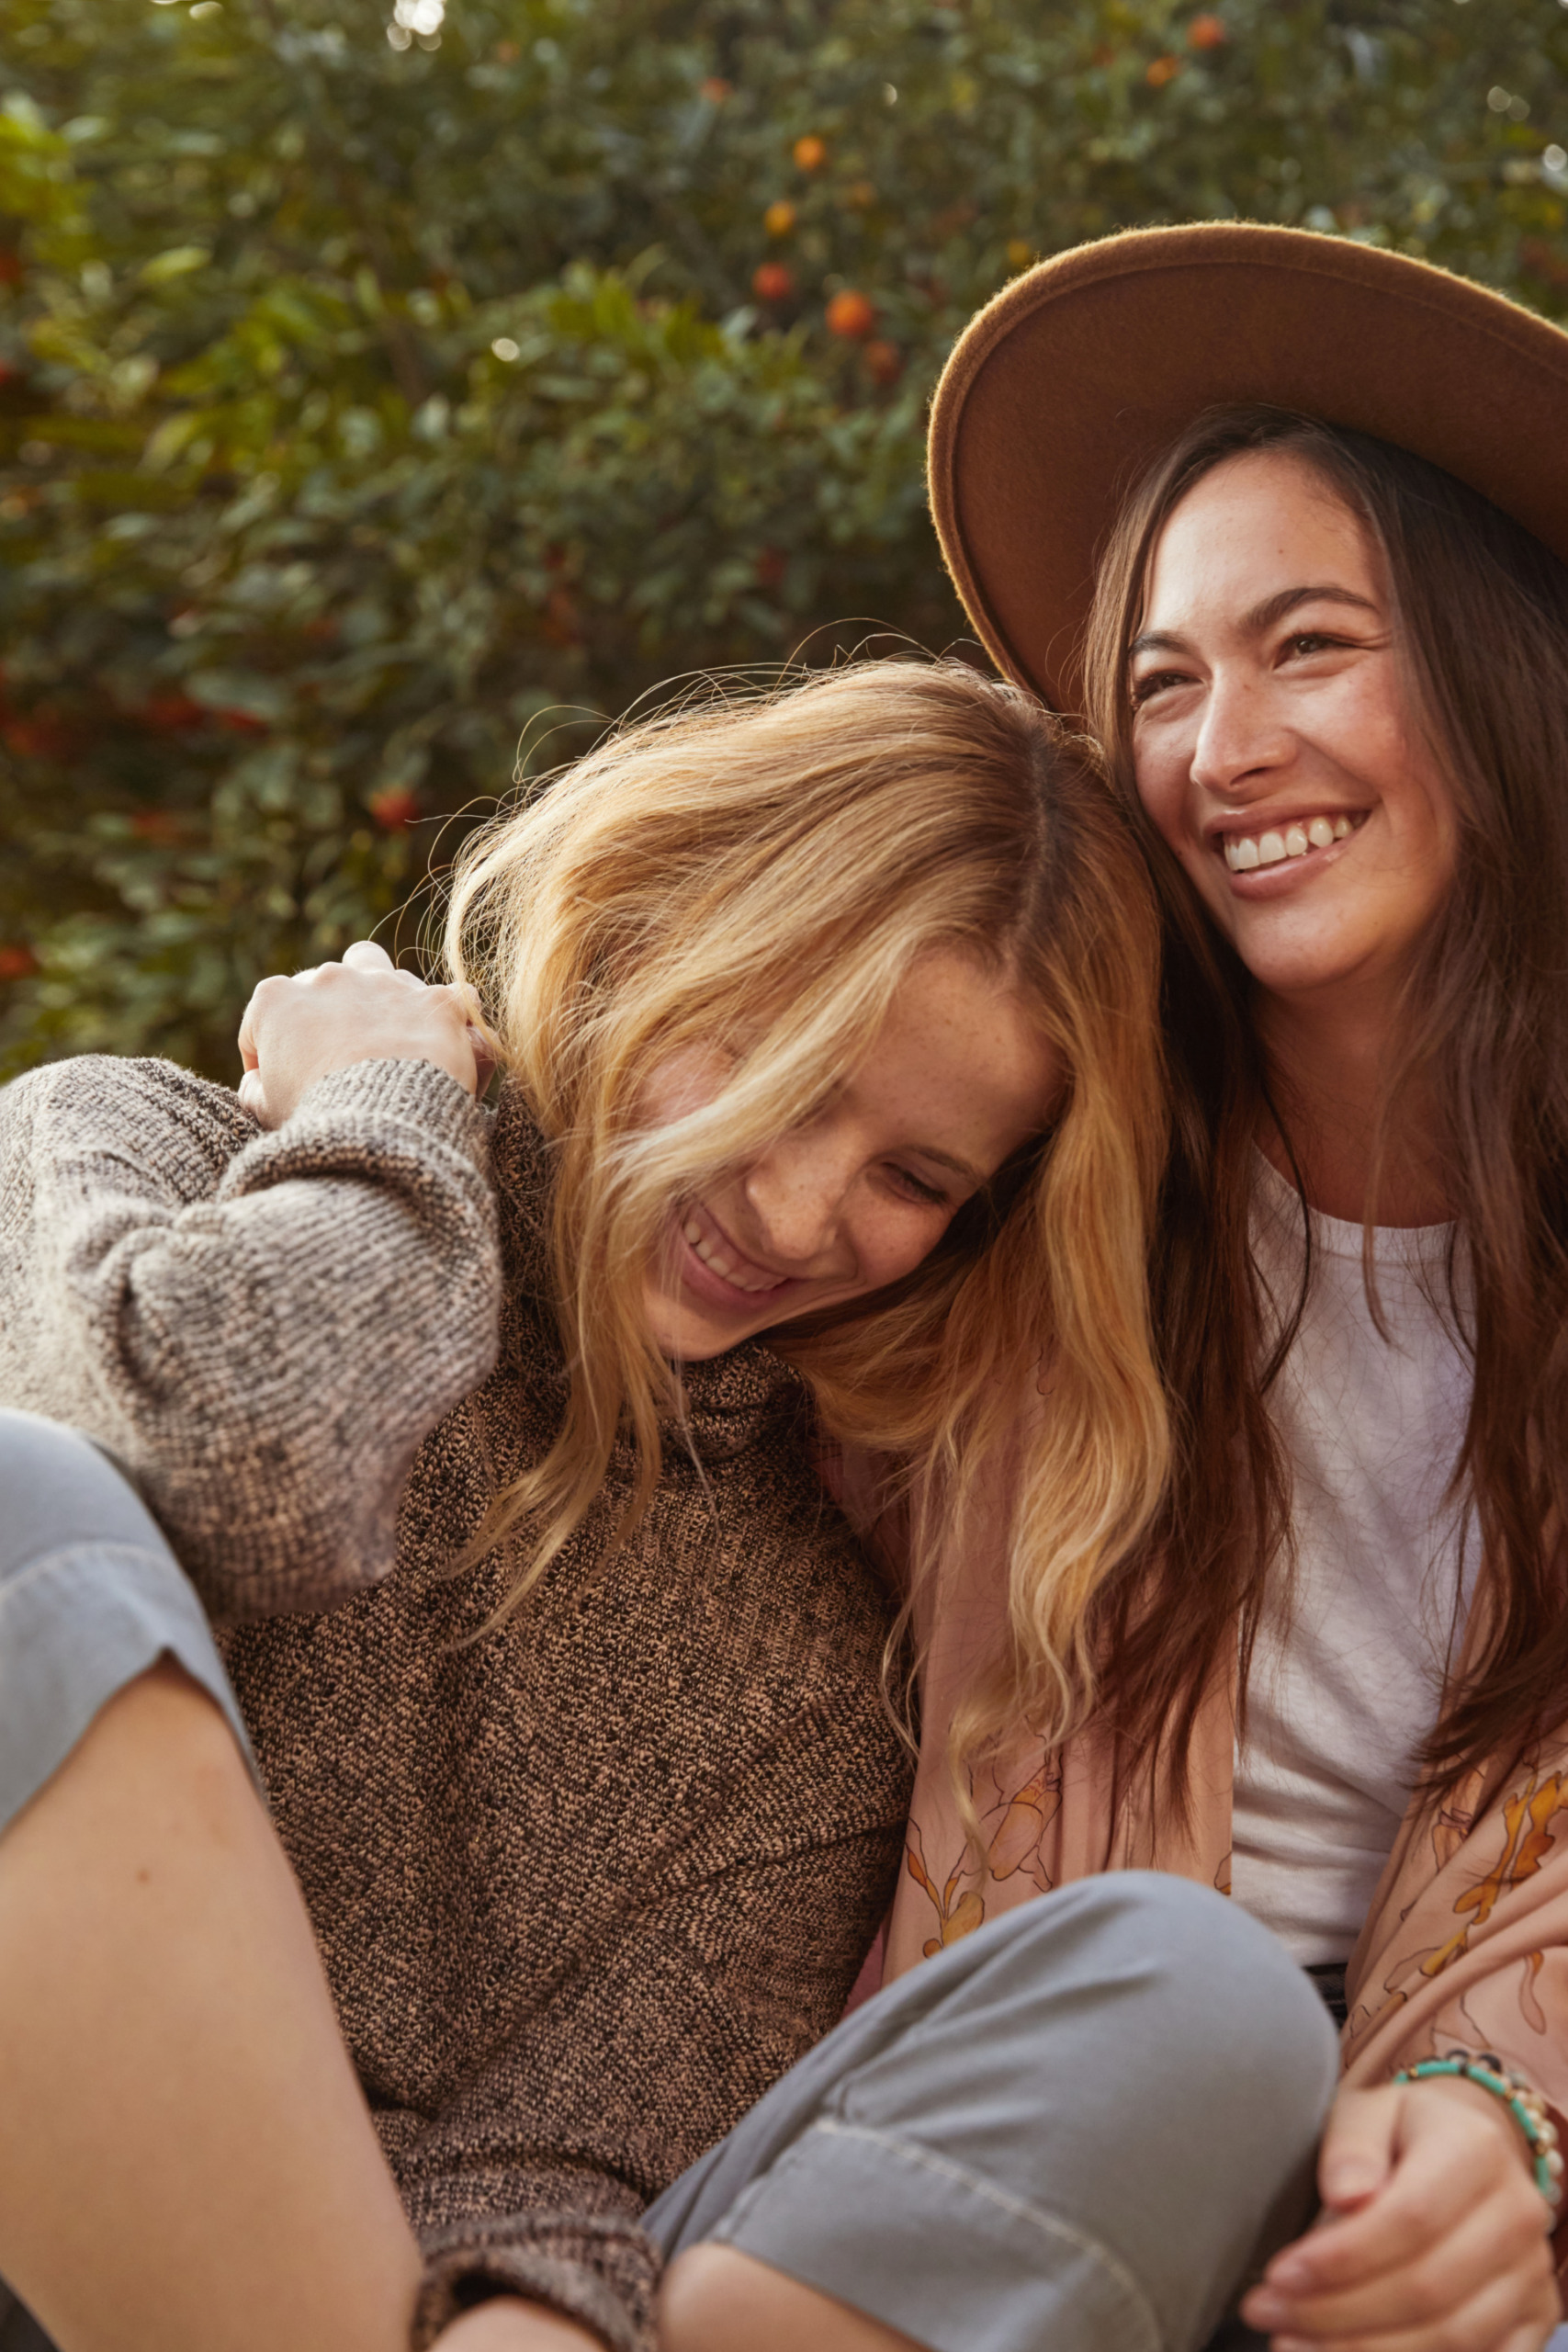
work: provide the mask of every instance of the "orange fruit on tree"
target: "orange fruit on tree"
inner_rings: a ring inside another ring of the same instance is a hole
[[[888,385],[897,380],[902,371],[903,355],[897,346],[889,341],[878,339],[867,343],[864,351],[865,363],[869,373],[878,384]]]
[[[21,942],[0,944],[0,980],[8,981],[28,978],[39,969],[38,961],[31,948]]]
[[[868,297],[861,291],[846,288],[834,295],[827,306],[826,320],[829,332],[845,339],[859,340],[871,334],[875,322],[875,309]]]
[[[758,266],[751,277],[751,290],[760,301],[772,304],[786,301],[795,291],[795,274],[784,265],[778,262],[765,262]]]
[[[1145,79],[1150,87],[1161,88],[1170,82],[1180,71],[1179,60],[1169,54],[1156,58],[1146,69]]]
[[[415,822],[420,813],[417,796],[408,786],[389,786],[368,796],[367,806],[376,822],[385,830],[393,831],[404,828]]]
[[[731,95],[733,86],[727,79],[719,76],[708,76],[699,85],[699,95],[712,104],[720,104]]]
[[[802,172],[814,173],[821,169],[828,160],[828,149],[825,140],[815,134],[808,134],[795,140],[792,152],[795,164]]]
[[[1224,44],[1228,38],[1227,30],[1222,19],[1215,14],[1205,12],[1195,17],[1189,25],[1187,38],[1189,45],[1197,50],[1211,50]]]
[[[795,207],[786,199],[778,199],[768,206],[763,216],[763,224],[768,235],[777,238],[787,236],[795,226],[796,217]]]

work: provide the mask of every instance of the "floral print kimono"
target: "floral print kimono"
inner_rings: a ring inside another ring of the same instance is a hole
[[[1371,2087],[1414,2062],[1457,2048],[1493,2052],[1532,2080],[1563,2128],[1568,2113],[1568,1722],[1509,1771],[1476,1772],[1443,1803],[1413,1799],[1348,1965],[1342,2062],[1346,2082]],[[927,1665],[927,1737],[917,1780],[902,1875],[881,1957],[883,1982],[1035,1894],[1100,1871],[1160,1868],[1229,1892],[1235,1714],[1233,1689],[1224,1680],[1205,1701],[1195,1729],[1187,1823],[1147,1785],[1117,1795],[1107,1743],[1090,1727],[1057,1753],[1026,1743],[974,1775],[973,1792],[986,1841],[983,1864],[968,1846],[949,1779],[942,1731],[975,1623],[943,1617]],[[1568,2260],[1568,2215],[1555,2238],[1560,2266]]]

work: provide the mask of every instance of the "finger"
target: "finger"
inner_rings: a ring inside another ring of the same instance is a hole
[[[1489,2279],[1483,2289],[1455,2309],[1441,2312],[1410,2312],[1399,2324],[1389,2328],[1343,2329],[1337,2326],[1291,2327],[1270,2335],[1270,2352],[1431,2352],[1437,2344],[1446,2352],[1538,2352],[1551,2332],[1556,2297],[1522,2289],[1519,2281],[1506,2277]]]
[[[242,1106],[264,1127],[270,1127],[273,1123],[268,1115],[265,1089],[259,1074],[254,1064],[249,1066],[238,1090],[238,1098]]]
[[[385,948],[373,939],[354,941],[343,953],[342,963],[350,968],[391,970],[396,968],[393,960]]]
[[[237,1040],[243,1068],[247,1070],[254,1067],[258,1057],[259,1031],[269,1002],[275,1002],[279,994],[287,992],[292,983],[281,976],[273,975],[261,981],[253,991],[242,1019]]]
[[[1458,2229],[1495,2197],[1504,2227],[1510,2214],[1536,2228],[1538,2209],[1514,2153],[1489,2127],[1462,2131],[1456,2143],[1451,2113],[1435,2132],[1428,2112],[1396,2153],[1397,2167],[1378,2191],[1348,2209],[1343,2206],[1272,2260],[1264,2274],[1268,2284],[1293,2296],[1340,2290],[1417,2257],[1424,2250]],[[1369,2144],[1364,2135],[1356,2143],[1364,2154]],[[1355,2096],[1382,2101],[1384,2093]],[[1398,2091],[1388,2094],[1398,2111]],[[1363,2119],[1349,2119],[1358,2131]]]
[[[1249,2325],[1280,2335],[1302,2334],[1321,2340],[1371,2336],[1409,2327],[1417,2317],[1436,2322],[1472,2302],[1500,2278],[1509,2282],[1527,2308],[1551,2285],[1551,2256],[1538,2225],[1526,2228],[1506,2199],[1486,2200],[1462,2229],[1444,2235],[1413,2260],[1397,2263],[1374,2277],[1326,2292],[1289,2298],[1267,2281],[1246,2299],[1241,2309]],[[1506,2315],[1511,2323],[1519,2316],[1516,2309]]]
[[[467,1033],[474,1057],[475,1078],[474,1094],[476,1102],[482,1102],[499,1065],[481,1033],[470,1023]]]
[[[1393,2170],[1401,2108],[1397,2091],[1343,2092],[1332,2108],[1319,2154],[1318,2182],[1323,2203],[1333,2211],[1346,2211],[1362,2203],[1384,2186]]]

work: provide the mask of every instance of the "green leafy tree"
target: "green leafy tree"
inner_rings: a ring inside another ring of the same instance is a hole
[[[1556,0],[1230,0],[1202,12],[1150,0],[8,0],[0,141],[0,1067],[89,1046],[168,1052],[229,1075],[237,1012],[260,972],[315,959],[427,894],[464,823],[525,770],[547,765],[671,674],[826,655],[880,628],[942,644],[963,628],[937,561],[920,490],[923,411],[939,364],[970,311],[1034,256],[1127,223],[1235,215],[1305,223],[1429,255],[1560,314],[1568,304],[1568,10]]]

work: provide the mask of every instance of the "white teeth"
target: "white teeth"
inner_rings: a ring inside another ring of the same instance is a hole
[[[695,1219],[692,1218],[684,1222],[682,1228],[684,1238],[701,1260],[722,1278],[742,1291],[754,1294],[770,1291],[779,1286],[783,1278],[748,1277],[738,1272],[734,1262],[722,1249],[707,1241]]]
[[[1222,844],[1228,867],[1234,872],[1247,872],[1307,854],[1310,849],[1324,849],[1348,836],[1355,829],[1352,819],[1342,814],[1331,820],[1322,815],[1304,823],[1293,823],[1280,830],[1267,830],[1258,836],[1226,837]]]

